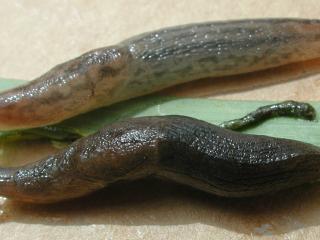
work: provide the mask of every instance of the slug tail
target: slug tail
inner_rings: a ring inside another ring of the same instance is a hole
[[[121,49],[112,46],[107,48],[96,49],[86,53],[76,58],[56,66],[43,75],[23,86],[19,87],[0,93],[0,130],[4,130],[25,129],[39,127],[54,124],[88,111],[112,103],[116,91],[123,80],[127,78],[125,67],[127,58],[125,52]]]

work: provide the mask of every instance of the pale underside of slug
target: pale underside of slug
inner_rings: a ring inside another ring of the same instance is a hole
[[[26,85],[0,94],[0,130],[6,130],[24,128],[32,128],[57,123],[82,113],[107,105],[160,90],[178,84],[202,78],[231,75],[256,71],[295,62],[316,58],[320,56],[320,21],[316,20],[294,19],[258,19],[236,21],[199,23],[162,29],[136,36],[113,46],[97,49],[55,67],[43,75]]]
[[[320,166],[320,148],[297,141],[261,136],[246,135],[227,130],[202,121],[182,116],[164,116],[160,117],[147,117],[132,119],[112,124],[102,129],[95,134],[77,141],[58,153],[34,163],[21,167],[0,169],[0,195],[21,201],[26,201],[38,203],[55,202],[80,197],[119,181],[128,181],[146,177],[152,177],[163,178],[188,185],[207,192],[226,197],[245,197],[266,194],[319,180]]]

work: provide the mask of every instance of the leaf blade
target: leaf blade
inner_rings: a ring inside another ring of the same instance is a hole
[[[68,134],[78,134],[82,136],[87,136],[97,131],[103,126],[119,120],[131,117],[151,116],[172,115],[183,115],[192,117],[206,121],[214,124],[218,124],[224,121],[241,117],[261,106],[273,103],[276,101],[249,101],[221,100],[198,98],[183,98],[151,96],[147,96],[119,103],[112,106],[99,109],[67,120],[54,126]],[[258,125],[242,131],[250,134],[265,135],[302,141],[320,146],[320,125],[318,116],[316,121],[309,121],[286,117],[279,117],[265,121]],[[10,87],[14,87],[25,83],[25,81],[0,78],[0,90]],[[319,113],[320,111],[320,102],[310,102]],[[46,132],[42,128],[35,131],[41,132],[42,136],[46,136]],[[54,138],[54,132],[48,132],[48,138]],[[0,137],[5,134],[0,132]]]

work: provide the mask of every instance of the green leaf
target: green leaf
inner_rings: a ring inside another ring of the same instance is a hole
[[[119,120],[131,117],[168,115],[183,115],[192,117],[206,121],[214,124],[218,124],[224,121],[241,117],[261,106],[273,103],[275,101],[237,101],[191,98],[180,98],[152,96],[147,96],[123,102],[112,106],[99,109],[73,118],[48,128],[41,128],[22,131],[6,132],[0,132],[0,139],[5,139],[12,135],[18,138],[32,138],[43,137],[55,140],[60,140],[77,138],[81,136],[86,136],[95,132],[106,125]],[[258,125],[243,131],[252,134],[266,135],[297,140],[320,146],[320,125],[318,121],[309,121],[286,117],[280,117],[268,120]],[[24,81],[0,79],[0,90],[8,86],[12,87],[26,82]],[[320,102],[312,102],[311,104],[316,108],[317,112],[320,112]]]
[[[27,81],[20,80],[14,79],[9,79],[1,78],[0,76],[0,91],[4,91],[15,87],[20,86],[27,83]]]

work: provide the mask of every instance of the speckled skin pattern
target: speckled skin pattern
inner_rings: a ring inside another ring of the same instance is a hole
[[[230,75],[261,70],[286,64],[320,57],[320,20],[292,19],[259,19],[235,21],[200,23],[162,29],[137,36],[124,41],[116,45],[91,51],[79,57],[59,65],[55,67],[45,74],[26,85],[0,94],[0,130],[38,127],[55,123],[88,111],[117,102],[153,92],[178,84],[201,78]]]
[[[265,194],[311,182],[318,180],[320,173],[320,149],[315,146],[291,140],[241,134],[215,126],[205,122],[184,116],[164,116],[160,117],[146,117],[131,119],[109,125],[93,135],[79,140],[60,152],[38,162],[21,167],[5,169],[0,169],[0,194],[21,201],[28,201],[40,203],[61,201],[82,196],[107,186],[115,182],[132,180],[147,177],[158,177],[189,185],[195,188],[217,195],[229,197],[244,197]]]

